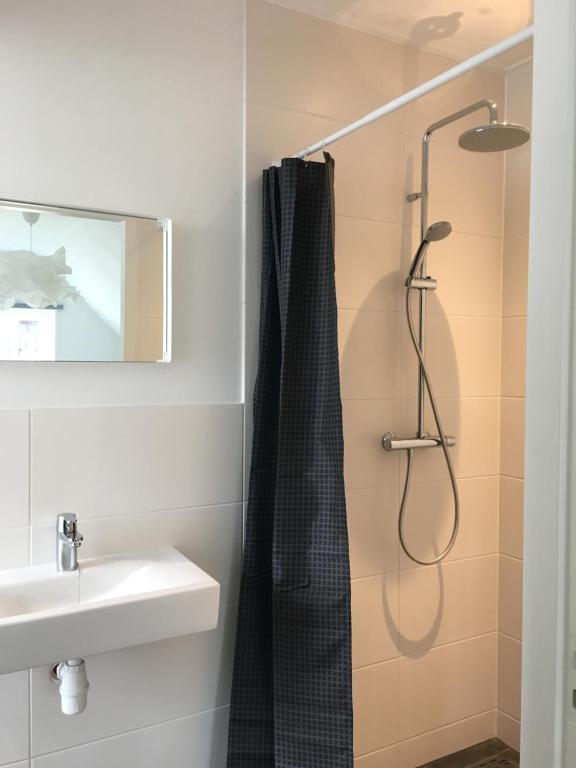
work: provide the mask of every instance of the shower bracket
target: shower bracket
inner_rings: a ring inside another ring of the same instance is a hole
[[[416,193],[411,193],[407,195],[406,200],[411,203],[421,199],[422,197],[422,193],[420,192],[414,192]]]
[[[438,286],[437,280],[428,276],[423,278],[411,278],[409,283],[411,288],[415,289],[424,290],[436,290]]]
[[[382,446],[385,450],[390,452],[400,450],[412,450],[422,448],[436,448],[442,446],[442,439],[437,436],[430,436],[426,434],[422,437],[404,438],[398,438],[393,432],[386,432],[382,438]],[[450,435],[446,435],[446,443],[447,447],[454,447],[456,444],[456,438]]]

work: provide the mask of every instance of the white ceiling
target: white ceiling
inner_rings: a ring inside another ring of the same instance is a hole
[[[492,45],[529,25],[532,20],[532,0],[270,0],[277,4],[347,26],[439,53],[457,60],[466,58]],[[525,58],[530,51],[525,48],[515,60]],[[509,59],[502,62],[504,68],[509,65]]]

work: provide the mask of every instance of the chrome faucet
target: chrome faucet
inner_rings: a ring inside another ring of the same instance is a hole
[[[77,550],[83,540],[83,536],[77,531],[77,518],[75,514],[71,513],[59,514],[57,520],[57,555],[56,562],[58,571],[66,572],[75,571],[78,567]]]

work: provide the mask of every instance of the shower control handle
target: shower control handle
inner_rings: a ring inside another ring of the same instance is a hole
[[[398,438],[393,432],[386,432],[382,438],[382,446],[386,451],[409,450],[424,448],[432,448],[441,447],[442,441],[440,437],[435,436],[431,436],[408,438]],[[446,445],[453,448],[456,444],[456,437],[447,435],[446,438]]]

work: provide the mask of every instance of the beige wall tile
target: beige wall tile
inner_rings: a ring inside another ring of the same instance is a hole
[[[502,711],[498,711],[497,716],[497,736],[507,745],[517,751],[520,751],[520,742],[521,722],[509,716]]]
[[[520,642],[500,633],[498,648],[498,709],[516,720],[520,720],[521,704],[522,646]]]
[[[400,330],[401,317],[400,313],[341,309],[338,314],[338,332],[340,364],[341,395],[343,399],[370,399],[397,398],[401,396],[400,365]]]
[[[522,639],[522,593],[523,571],[522,561],[502,555],[499,560],[499,629],[506,634],[518,639]]]
[[[397,692],[398,684],[398,662],[395,660],[353,671],[354,725],[354,754],[359,756],[388,747],[397,742],[398,706]]]
[[[500,393],[500,350],[501,322],[499,318],[478,318],[435,314],[427,317],[426,358],[436,397],[498,397]],[[402,326],[403,346],[403,397],[416,397],[418,377],[418,363],[405,321]]]
[[[248,98],[259,102],[351,121],[404,92],[403,76],[405,52],[401,45],[305,14],[294,12],[260,0],[249,0],[248,5],[247,72]],[[404,119],[400,112],[389,117],[388,125],[401,125]]]
[[[335,159],[335,188],[336,210],[338,215],[397,223],[401,221],[403,205],[403,190],[405,182],[404,141],[401,134],[392,132],[376,124],[331,146],[329,151]],[[246,127],[247,137],[247,198],[249,202],[260,202],[262,171],[275,161],[291,155],[308,145],[341,128],[345,124],[330,119],[250,102],[247,109]],[[322,161],[322,155],[312,158]]]
[[[400,400],[349,400],[343,402],[343,416],[345,455],[344,470],[346,487],[351,488],[381,487],[397,484],[399,456],[385,452],[381,445],[381,437],[386,431],[400,432]]]
[[[506,120],[510,122],[515,122],[530,128],[532,123],[532,61],[530,60],[523,64],[507,72],[505,77],[506,89]]]
[[[397,223],[401,222],[403,206],[403,191],[405,180],[404,140],[400,134],[383,129],[388,127],[375,124],[349,136],[329,150],[336,160],[335,181],[336,213],[342,215]]]
[[[501,404],[501,473],[509,477],[522,478],[524,474],[524,418],[525,400],[518,398],[503,398]]]
[[[492,710],[402,742],[398,746],[400,768],[413,768],[454,753],[494,737],[496,732],[496,711]]]
[[[531,157],[530,142],[528,144],[506,153],[505,193],[504,218],[504,233],[505,237],[527,233],[529,229],[530,197],[530,177]]]
[[[441,546],[449,541],[453,527],[454,504],[449,479],[412,484],[404,525],[405,537],[410,549],[420,559],[431,560],[439,553]],[[497,525],[499,484],[498,477],[460,479],[458,483],[460,502],[460,526],[457,540],[453,549],[447,558],[447,562],[460,559],[496,553],[498,549]],[[400,568],[412,568],[417,566],[401,550],[400,555]]]
[[[500,553],[522,560],[523,554],[523,509],[524,481],[515,478],[501,477],[500,482]]]
[[[523,397],[525,390],[526,356],[526,317],[511,317],[502,319],[502,397]]]
[[[427,294],[427,314],[458,315],[481,317],[501,317],[502,267],[502,243],[500,237],[469,234],[452,231],[451,235],[443,241],[435,243],[429,250],[428,273],[438,281],[438,289]],[[412,236],[410,243],[406,237],[406,246],[403,250],[403,274],[408,272],[413,256],[420,243],[420,226],[411,228]]]
[[[503,317],[526,315],[527,309],[528,267],[528,254],[529,248],[528,233],[504,238],[503,245],[503,292],[502,313]]]
[[[399,662],[399,739],[406,739],[490,710],[496,706],[497,635],[493,634],[436,648],[419,657],[413,658],[402,657]]]
[[[398,745],[394,746],[365,755],[354,760],[354,768],[403,768],[400,762],[398,751]]]
[[[337,300],[339,309],[356,309],[389,311],[400,311],[402,307],[401,300],[403,293],[403,270],[401,274],[401,248],[400,225],[377,221],[340,216],[336,216],[336,278]]]
[[[489,476],[496,476],[499,472],[499,398],[438,398],[438,405],[446,434],[456,435],[457,441],[456,447],[450,448],[457,478]],[[441,450],[421,451],[415,458],[413,472],[415,481],[433,481],[446,476],[446,468]],[[403,435],[415,435],[417,407],[415,400],[402,400]],[[427,407],[426,423],[429,433],[435,433],[434,421]]]
[[[504,115],[504,78],[499,74],[477,69],[425,96],[403,109],[406,117],[405,129],[410,135],[420,138],[430,124],[450,114],[479,100],[488,98],[498,102]],[[440,56],[410,47],[406,49],[404,80],[406,90],[428,80],[453,66],[453,62]],[[488,110],[482,110],[449,126],[444,127],[435,134],[433,141],[456,146],[459,135],[465,130],[488,120]]]
[[[261,199],[262,171],[275,161],[291,155],[308,145],[344,126],[344,122],[310,114],[300,113],[277,107],[249,102],[246,106],[246,195],[248,201],[260,205]]]
[[[397,486],[388,486],[381,488],[348,488],[346,492],[351,576],[355,578],[398,571],[398,537],[397,528],[399,497]]]
[[[357,579],[352,582],[352,659],[354,668],[363,667],[392,659],[398,656],[398,577],[396,573]]]
[[[451,222],[455,231],[473,234],[501,236],[503,220],[500,192],[503,176],[503,160],[501,154],[470,153],[456,147],[448,147],[432,141],[430,153],[430,190],[429,221],[447,220]],[[408,139],[406,164],[412,172],[408,192],[418,191],[420,186],[420,167],[421,147],[419,141]],[[417,208],[411,207],[414,225],[419,214]]]
[[[498,622],[498,566],[496,554],[485,557],[476,558],[449,563],[433,568],[417,568],[401,571],[399,583],[399,642],[401,654],[410,656],[436,646],[490,633],[496,631]]]

